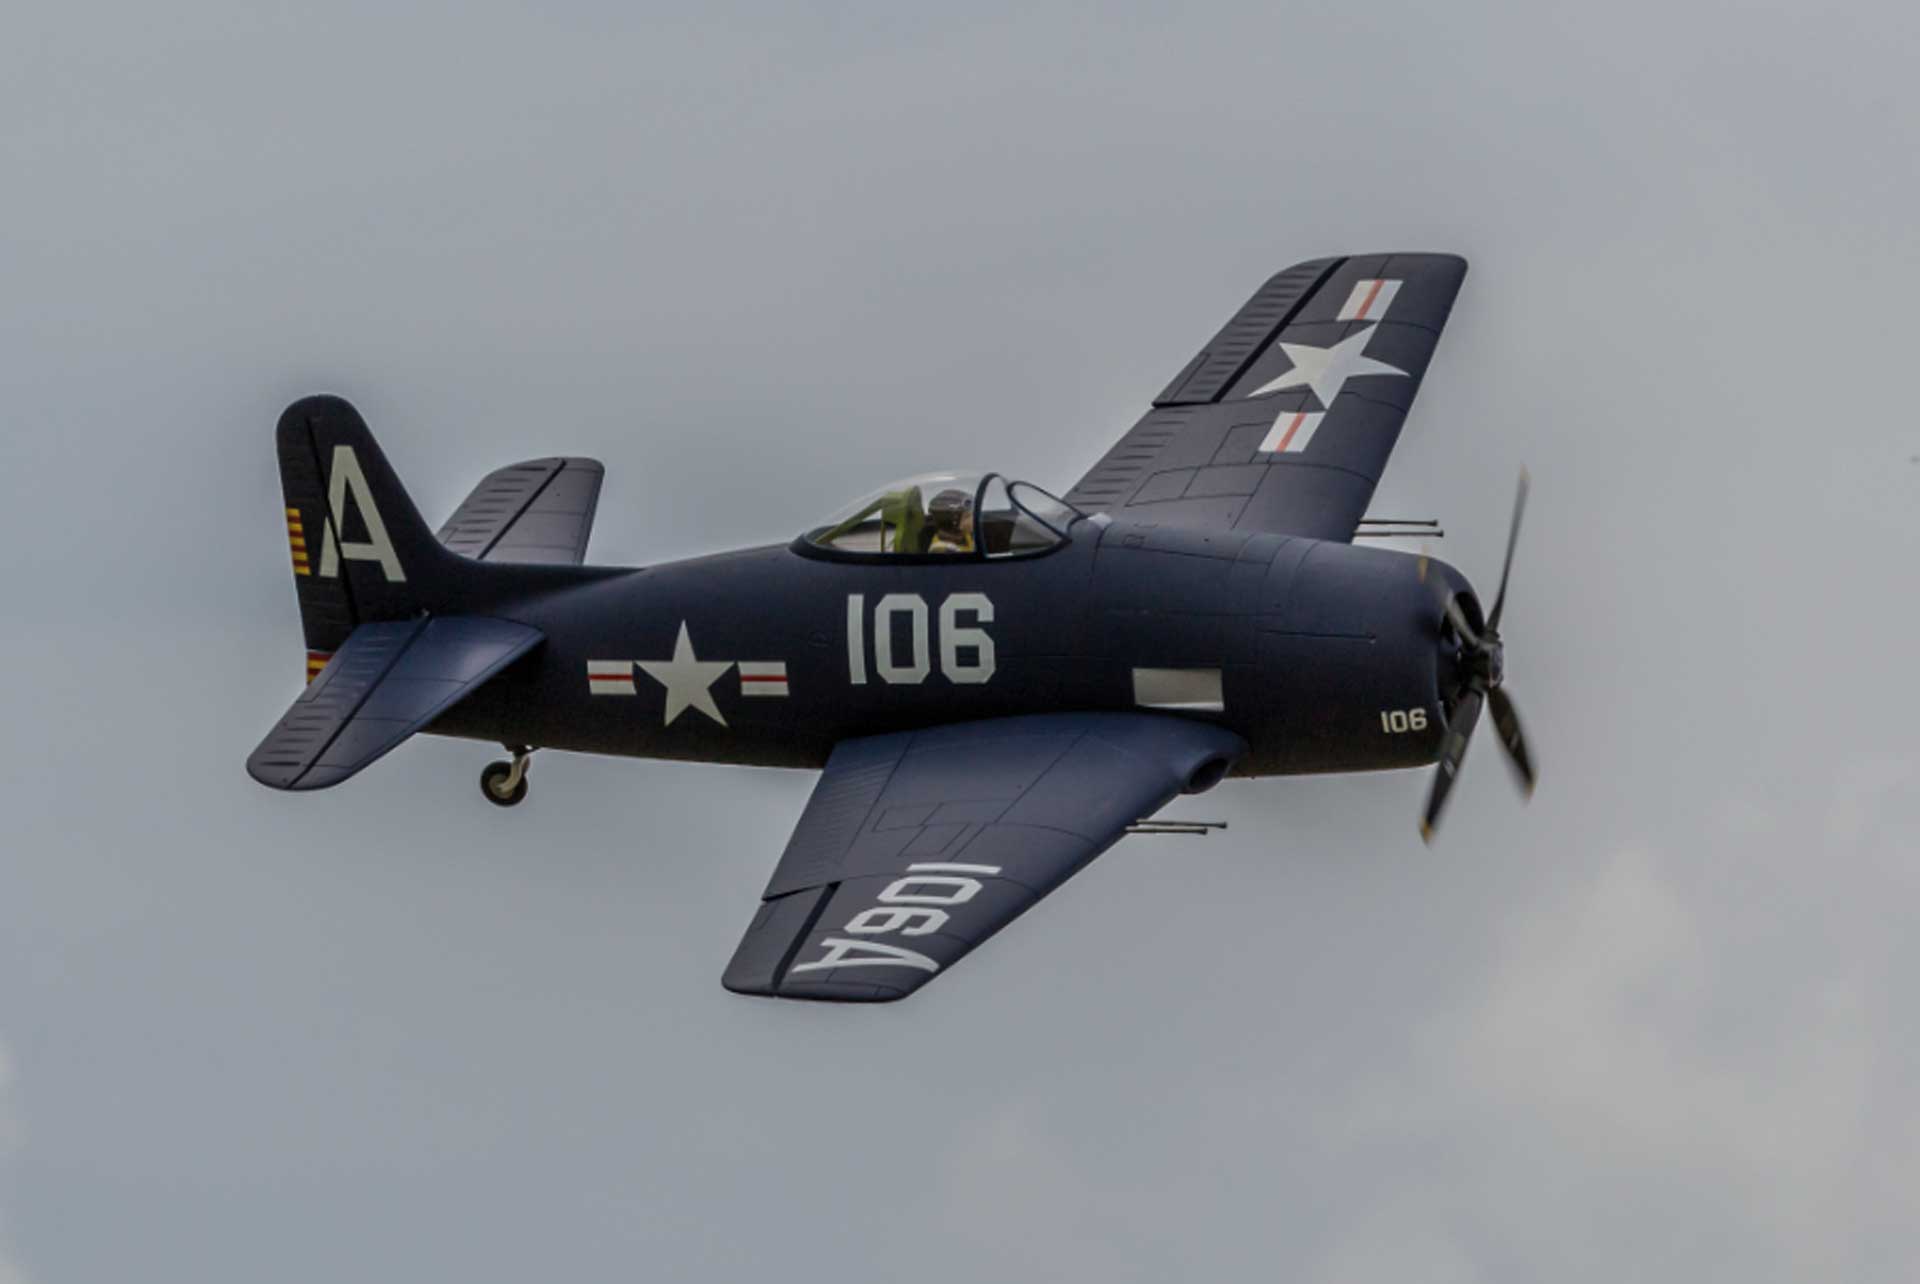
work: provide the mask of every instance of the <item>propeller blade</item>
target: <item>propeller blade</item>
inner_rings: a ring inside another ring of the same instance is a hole
[[[1467,747],[1482,709],[1485,695],[1477,684],[1468,688],[1462,695],[1442,746],[1442,750],[1421,826],[1422,840],[1431,843],[1447,799],[1464,758]]]
[[[1489,632],[1497,633],[1502,616],[1513,559],[1530,485],[1528,472],[1523,468],[1520,474],[1501,579],[1492,610],[1487,617],[1487,627]]]
[[[1494,723],[1511,764],[1526,796],[1530,798],[1535,790],[1536,773],[1513,701],[1503,688],[1494,688],[1489,695]]]
[[[1463,642],[1470,648],[1477,650],[1481,643],[1480,637],[1473,628],[1458,603],[1456,594],[1449,593],[1444,604],[1444,613]]]

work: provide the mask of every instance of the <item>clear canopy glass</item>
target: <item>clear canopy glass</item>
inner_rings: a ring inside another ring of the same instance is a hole
[[[905,479],[859,500],[804,536],[812,546],[838,553],[869,556],[959,556],[1002,558],[1043,552],[1065,542],[1069,525],[1083,514],[1062,501],[1024,482],[1009,482],[996,474],[939,473]]]

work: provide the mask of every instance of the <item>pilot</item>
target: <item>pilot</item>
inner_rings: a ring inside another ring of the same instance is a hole
[[[960,489],[946,489],[935,495],[927,505],[928,553],[969,553],[975,550],[973,497]]]

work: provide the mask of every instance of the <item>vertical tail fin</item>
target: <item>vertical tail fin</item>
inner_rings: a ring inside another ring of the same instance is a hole
[[[309,681],[360,623],[409,618],[425,607],[423,588],[445,574],[458,557],[444,549],[421,517],[358,412],[346,400],[317,395],[294,403],[281,415],[276,436],[293,568],[308,656]]]

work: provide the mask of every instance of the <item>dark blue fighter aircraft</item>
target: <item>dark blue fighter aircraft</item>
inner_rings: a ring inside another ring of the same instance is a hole
[[[883,489],[787,543],[634,570],[582,564],[604,470],[585,458],[536,458],[487,475],[436,535],[424,523],[355,410],[335,397],[302,399],[283,414],[276,436],[310,684],[247,762],[252,777],[277,790],[317,790],[341,783],[417,731],[505,744],[512,755],[482,772],[484,797],[505,807],[525,798],[534,748],[822,770],[822,775],[723,978],[734,992],[813,1000],[897,1000],[939,974],[1172,800],[1225,778],[1439,765],[1421,829],[1430,837],[1484,704],[1526,789],[1534,773],[1502,676],[1500,621],[1507,577],[1486,613],[1463,575],[1438,560],[1353,544],[1467,269],[1452,255],[1387,254],[1306,261],[1271,278],[1156,398],[1143,418],[1063,497],[996,474],[921,476]]]

